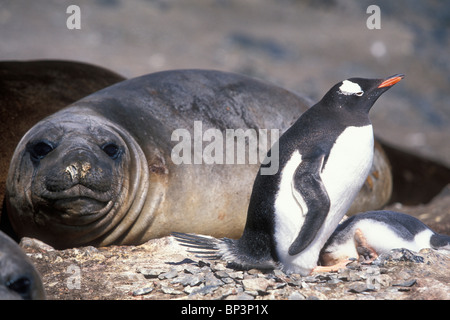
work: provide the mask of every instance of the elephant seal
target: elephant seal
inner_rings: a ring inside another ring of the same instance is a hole
[[[23,135],[36,123],[46,117],[60,110],[70,104],[94,92],[126,79],[116,73],[101,67],[85,63],[62,60],[35,60],[33,61],[0,61],[0,117],[2,121],[0,128],[0,199],[4,198],[6,179],[10,160],[18,143]]]
[[[25,299],[42,300],[46,297],[41,278],[39,274],[26,255],[16,243],[4,233],[0,231],[0,300],[12,300]]]
[[[258,170],[260,161],[239,163],[239,151],[222,144],[229,133],[233,143],[240,139],[236,134],[237,130],[248,130],[270,147],[270,139],[279,138],[268,134],[273,129],[285,130],[309,107],[309,103],[299,96],[282,88],[238,74],[209,70],[175,70],[155,73],[124,81],[99,91],[82,99],[36,124],[20,141],[12,159],[8,175],[6,200],[8,217],[17,235],[37,238],[57,248],[62,248],[86,245],[103,246],[114,244],[140,244],[152,238],[168,235],[173,231],[189,233],[204,233],[219,237],[239,237],[243,231],[252,184]],[[369,187],[361,191],[359,198],[371,198],[370,205],[363,201],[363,205],[351,209],[355,212],[378,208],[388,201],[390,192],[378,192],[378,186],[390,185],[390,172],[387,158],[376,149],[375,170],[377,174]],[[189,150],[180,148],[180,144],[192,146]],[[252,139],[247,137],[247,147]],[[250,150],[246,156],[250,159]]]

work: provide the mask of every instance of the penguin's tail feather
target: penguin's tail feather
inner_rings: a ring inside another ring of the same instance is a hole
[[[430,239],[430,243],[432,248],[438,250],[445,250],[450,251],[450,236],[445,235],[435,233],[437,234],[433,234]]]
[[[198,257],[213,260],[224,260],[229,263],[232,267],[245,270],[254,268],[261,269],[269,269],[282,268],[279,264],[271,259],[254,259],[247,254],[243,254],[239,249],[237,245],[237,240],[226,238],[218,239],[210,236],[182,233],[172,232],[172,235],[181,245],[189,248],[189,252],[193,253]]]
[[[189,252],[196,254],[197,257],[201,258],[205,258],[213,260],[222,258],[223,254],[220,249],[222,239],[218,239],[211,237],[207,236],[175,232],[171,232],[172,236],[183,246],[190,248]]]

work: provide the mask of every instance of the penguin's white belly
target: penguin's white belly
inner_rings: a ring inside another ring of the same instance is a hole
[[[424,248],[431,248],[430,242],[430,238],[433,234],[433,231],[429,229],[425,229],[412,236],[415,236],[411,239],[407,239],[398,234],[394,229],[382,222],[374,221],[366,221],[362,220],[352,229],[360,229],[368,245],[372,248],[379,254],[385,253],[393,249],[400,248],[405,248],[417,252]]]
[[[299,233],[307,213],[307,207],[301,195],[295,196],[295,190],[292,183],[295,171],[303,159],[298,151],[294,153],[281,173],[281,181],[275,204],[275,237],[277,245],[277,254],[286,272],[293,272],[307,275],[316,266],[320,251],[326,241],[337,226],[357,195],[369,173],[372,165],[374,149],[372,125],[362,127],[349,127],[345,129],[335,142],[320,176],[330,199],[330,207],[327,217],[312,243],[300,253],[294,256],[289,256],[288,249]]]
[[[330,214],[342,213],[337,222],[339,222],[348,209],[360,190],[368,175],[373,161],[374,147],[374,143],[372,125],[361,127],[348,127],[339,137],[335,143],[331,151],[327,162],[321,174],[321,178],[324,184],[330,199]]]

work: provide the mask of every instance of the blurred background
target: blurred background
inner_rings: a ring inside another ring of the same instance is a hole
[[[396,73],[404,73],[407,78],[381,97],[370,113],[377,136],[393,145],[429,157],[450,167],[450,49],[450,2],[417,0],[396,1],[302,0],[69,0],[0,0],[0,60],[66,59],[92,63],[114,71],[128,78],[163,70],[183,68],[206,68],[242,73],[269,81],[301,94],[315,102],[335,83],[350,77],[384,78]],[[65,24],[70,15],[66,12],[68,5],[78,5],[81,11],[81,30],[69,30]],[[367,20],[374,18],[366,10],[372,3],[380,7],[379,29],[368,29]]]

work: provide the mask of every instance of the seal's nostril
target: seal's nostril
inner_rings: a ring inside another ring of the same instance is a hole
[[[81,165],[81,169],[80,178],[84,179],[88,173],[90,171],[91,167],[90,163],[86,162],[83,162]]]
[[[72,182],[77,179],[84,179],[91,169],[91,164],[88,162],[84,162],[80,163],[79,162],[71,164],[63,171],[69,175]]]
[[[72,182],[78,175],[78,168],[74,165],[70,165],[66,168],[65,172],[69,174],[71,179]]]

